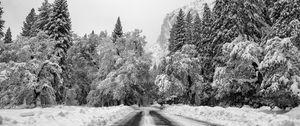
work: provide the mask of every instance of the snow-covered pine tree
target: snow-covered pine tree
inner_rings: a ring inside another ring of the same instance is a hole
[[[270,8],[273,8],[275,3],[280,0],[264,0],[263,3],[263,16],[266,22],[270,27],[271,25],[272,27],[273,23],[271,19],[271,15],[270,17],[271,14],[271,10],[273,10]]]
[[[197,12],[193,22],[193,27],[192,32],[193,32],[192,36],[193,40],[192,38],[193,42],[191,43],[197,46],[198,46],[198,44],[200,44],[202,39],[201,40],[202,26],[202,22],[198,13]]]
[[[205,81],[212,82],[215,69],[217,67],[221,65],[224,65],[224,61],[222,59],[222,47],[224,43],[228,42],[232,42],[233,38],[237,37],[238,35],[237,29],[235,26],[235,20],[227,17],[230,16],[224,12],[228,12],[228,11],[233,8],[229,8],[230,2],[231,1],[225,0],[216,0],[215,6],[214,7],[210,19],[209,16],[209,12],[210,12],[208,7],[206,7],[206,11],[204,11],[204,13],[203,17],[204,17],[206,21],[205,22],[206,25],[210,24],[212,25],[209,31],[211,31],[202,35],[202,33],[201,32],[201,36],[206,36],[206,38],[201,38],[201,47],[199,44],[197,47],[200,53],[201,51],[203,55],[207,57],[207,58],[203,65],[204,71],[204,75]],[[201,24],[205,24],[203,20]],[[210,20],[213,22],[209,23],[209,21]],[[205,26],[204,28],[200,28],[202,29],[206,28]]]
[[[26,18],[26,19],[23,23],[23,25],[21,35],[25,37],[29,37],[33,36],[33,33],[31,33],[35,30],[33,28],[35,21],[36,23],[37,16],[35,12],[35,10],[33,7],[30,12]]]
[[[201,37],[203,41],[204,39],[204,41],[209,39],[210,37],[211,32],[212,20],[212,16],[211,11],[207,3],[204,4],[204,9],[202,23],[202,32]]]
[[[238,36],[238,30],[236,26],[236,20],[232,18],[230,18],[229,12],[235,8],[230,7],[231,4],[233,4],[232,1],[224,0],[216,0],[215,7],[214,5],[213,12],[213,20],[214,20],[212,28],[212,33],[213,33],[209,40],[211,49],[209,49],[212,59],[213,57],[212,63],[213,61],[213,68],[224,64],[222,60],[222,47],[224,43],[228,42],[232,42],[234,39],[234,38]],[[211,73],[214,73],[214,71],[211,71]]]
[[[300,20],[300,0],[280,0],[276,2],[273,8],[271,8],[271,20],[273,23],[274,24],[272,28],[273,31],[271,37],[277,36],[281,38],[291,37],[291,32],[288,26],[291,22],[292,21],[296,19]]]
[[[186,27],[185,19],[185,15],[182,9],[180,9],[176,19],[177,19],[170,32],[169,46],[168,50],[169,48],[170,53],[173,53],[177,51],[178,50],[180,50],[185,43],[186,41],[186,30],[185,25]]]
[[[117,39],[122,37],[123,35],[122,25],[121,22],[120,17],[118,17],[117,22],[116,22],[114,30],[112,34],[114,44],[116,42],[117,40]]]
[[[39,14],[37,18],[37,22],[36,20],[35,27],[38,29],[36,30],[40,30],[45,31],[46,29],[45,25],[46,26],[49,22],[49,19],[51,11],[51,4],[47,1],[49,0],[44,0],[44,2],[43,2],[41,7],[38,9],[39,13]]]
[[[192,37],[193,34],[192,29],[192,25],[193,17],[191,13],[191,11],[189,11],[186,16],[185,22],[186,20],[186,26],[185,24],[186,28],[186,40],[185,44],[192,44],[192,40],[193,42]]]
[[[203,76],[206,82],[209,81],[211,81],[213,77],[213,72],[212,72],[214,68],[212,65],[213,65],[211,62],[212,57],[211,53],[213,49],[211,45],[212,45],[211,41],[212,29],[212,14],[208,4],[205,3],[204,6],[203,18],[201,24],[201,44],[200,42],[197,46],[197,49],[201,56],[202,56],[203,64],[202,62],[203,72]]]
[[[204,7],[203,18],[201,24],[201,44],[200,42],[197,48],[200,53],[202,53],[203,56],[209,56],[211,49],[212,51],[210,40],[211,37],[210,37],[212,33],[212,14],[210,9],[206,3],[205,2]]]
[[[7,30],[6,35],[5,33],[4,43],[12,43],[12,36],[10,28],[10,26]]]
[[[266,32],[263,28],[268,27],[270,27],[266,22],[264,18],[263,11],[263,1],[259,0],[234,0],[230,7],[233,8],[230,12],[234,14],[229,16],[230,17],[231,16],[235,17],[236,23],[238,29],[240,34],[244,35],[245,38],[249,40],[253,40],[256,42],[260,42],[263,34]]]
[[[53,8],[50,15],[48,24],[46,26],[46,33],[52,38],[58,41],[60,41],[60,43],[55,46],[62,49],[63,49],[64,52],[67,52],[71,45],[71,24],[70,13],[69,15],[67,0],[55,0],[53,6]]]
[[[214,15],[216,22],[214,22],[214,30],[218,32],[216,32],[217,40],[222,40],[223,38],[223,42],[231,42],[235,37],[240,34],[250,40],[254,40],[258,43],[262,37],[262,28],[268,26],[263,17],[263,5],[262,1],[258,0],[233,0],[229,1],[225,0],[218,0],[215,7],[214,8]],[[220,6],[223,9],[219,9]]]
[[[2,31],[4,27],[4,20],[2,19],[2,15],[4,12],[2,7],[0,6],[0,37],[1,39],[4,35],[4,32]],[[1,1],[0,0],[0,5],[1,5]]]

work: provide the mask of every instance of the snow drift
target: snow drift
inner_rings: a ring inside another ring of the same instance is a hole
[[[103,126],[110,125],[119,120],[123,118],[130,113],[135,110],[130,107],[125,106],[107,107],[98,108],[78,107],[57,106],[52,108],[46,108],[24,109],[6,109],[0,110],[0,126],[2,121],[2,125],[7,126],[80,126],[85,125],[92,126],[96,125],[99,126]]]
[[[185,105],[180,105],[176,106],[168,106],[162,111],[168,114],[173,114],[175,115],[182,116],[194,119],[199,120],[216,123],[217,124],[231,126],[246,126],[250,125],[261,126],[295,126],[294,121],[289,118],[289,117],[285,115],[267,114],[263,112],[259,112],[251,109],[238,108],[234,108],[228,107],[230,108],[212,107],[201,106],[199,107],[193,107]]]

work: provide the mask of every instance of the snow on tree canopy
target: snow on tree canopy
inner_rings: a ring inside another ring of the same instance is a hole
[[[133,101],[137,100],[141,96],[147,93],[148,80],[149,76],[150,76],[148,72],[150,68],[151,62],[150,58],[145,52],[143,48],[146,45],[145,36],[140,35],[141,30],[133,30],[135,31],[126,33],[114,42],[113,42],[108,38],[102,39],[98,47],[96,48],[99,60],[99,71],[97,77],[93,82],[92,89],[88,96],[88,105],[95,106],[102,106],[115,104],[119,102],[126,104]]]
[[[259,60],[262,55],[262,49],[257,43],[243,39],[243,37],[237,37],[233,42],[224,44],[222,49],[224,56],[226,60],[226,66],[222,67],[217,67],[214,74],[214,80],[212,86],[217,89],[217,93],[216,98],[220,100],[224,100],[225,104],[233,105],[238,104],[245,100],[243,99],[252,95],[248,95],[255,90],[259,85],[255,83],[258,79],[258,75],[257,75]],[[234,97],[238,97],[240,99],[231,99]]]
[[[288,87],[286,88],[293,90],[294,94],[299,95],[299,75],[300,75],[299,71],[299,67],[300,57],[299,50],[295,47],[291,41],[291,38],[285,38],[283,39],[276,37],[266,42],[265,51],[266,55],[260,65],[260,68],[264,75],[264,80],[262,84],[262,87],[268,91],[276,91],[280,90],[284,87]]]
[[[257,43],[246,40],[241,40],[241,39],[239,36],[238,38],[233,41],[234,42],[224,44],[223,47],[223,54],[230,59],[229,60],[229,61],[240,60],[247,62],[254,62],[258,64],[259,64],[258,56],[259,56],[262,51],[262,50],[258,44]]]
[[[195,93],[195,87],[199,86],[201,85],[203,81],[203,77],[201,75],[201,62],[199,57],[197,57],[197,53],[196,48],[194,45],[184,45],[181,50],[176,51],[174,54],[165,58],[166,60],[165,73],[158,76],[157,77],[155,83],[159,88],[160,89],[160,93],[159,94],[163,96],[166,99],[168,99],[176,97],[189,97],[191,98],[190,93]],[[189,100],[193,100],[194,99],[189,99]],[[173,91],[175,90],[176,92]]]
[[[177,79],[173,76],[169,76],[165,74],[161,74],[163,75],[158,75],[156,78],[155,84],[158,86],[159,92],[158,94],[163,96],[167,99],[172,99],[170,98],[175,97],[182,96],[183,95],[186,89],[187,88],[183,87],[182,83]]]
[[[231,43],[227,43],[223,45],[223,53],[225,57],[226,60],[227,58],[226,67],[224,68],[220,68],[216,70],[214,79],[215,78],[221,78],[217,76],[224,76],[221,74],[225,74],[230,80],[235,80],[241,83],[246,82],[252,82],[256,80],[252,77],[257,75],[256,74],[256,66],[253,66],[255,63],[258,67],[259,61],[259,57],[261,56],[262,50],[262,49],[257,43],[246,40],[244,40],[240,37],[238,37]],[[219,80],[215,80],[216,82]]]
[[[217,67],[214,74],[214,80],[212,84],[213,87],[217,87],[222,85],[226,85],[226,83],[229,83],[227,79],[226,78],[226,67]]]
[[[19,105],[24,103],[25,102],[29,103],[30,99],[31,95],[32,96],[31,92],[36,85],[37,87],[37,76],[33,73],[31,72],[36,71],[33,69],[37,69],[40,67],[33,67],[36,66],[40,66],[35,63],[36,62],[20,63],[11,62],[7,64],[1,64],[1,79],[2,77],[0,84],[0,104],[0,108],[10,108],[16,106],[14,105]]]

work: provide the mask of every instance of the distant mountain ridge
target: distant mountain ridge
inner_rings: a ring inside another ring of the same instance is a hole
[[[169,43],[168,40],[170,36],[170,31],[172,27],[176,20],[176,17],[180,9],[182,9],[185,13],[186,15],[190,10],[192,14],[194,17],[197,12],[202,19],[204,4],[207,3],[211,9],[214,6],[215,0],[197,0],[187,5],[177,9],[167,14],[163,21],[163,23],[161,27],[161,32],[155,44],[157,44],[159,48],[159,50],[156,46],[155,50],[152,51],[154,55],[154,59],[155,57],[157,62],[161,57],[165,56],[168,52],[168,47]]]

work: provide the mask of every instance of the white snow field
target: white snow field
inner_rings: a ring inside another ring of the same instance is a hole
[[[84,107],[62,106],[57,106],[52,108],[45,108],[23,109],[4,109],[0,110],[0,126],[2,121],[2,125],[7,126],[95,126],[103,126],[110,125],[115,122],[123,118],[130,113],[134,111],[134,109],[130,107],[126,106],[106,107],[96,108]]]
[[[176,115],[198,120],[204,121],[216,124],[228,126],[300,126],[300,107],[294,109],[289,112],[284,114],[279,114],[273,113],[267,114],[266,112],[262,112],[267,110],[267,106],[261,109],[243,108],[238,108],[230,107],[226,108],[218,107],[214,107],[198,106],[196,107],[184,105],[173,105],[171,106],[166,106],[166,107],[163,111],[163,113]]]
[[[298,107],[293,109],[287,113],[283,114],[287,116],[288,116],[294,121],[295,125],[296,126],[300,126],[300,106]]]

